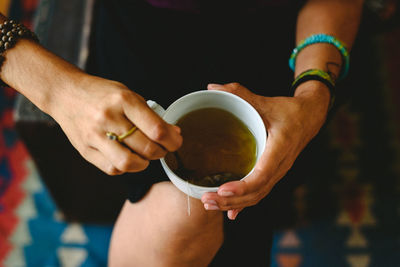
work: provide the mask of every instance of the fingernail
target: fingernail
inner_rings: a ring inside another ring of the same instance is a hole
[[[237,215],[238,215],[238,212],[230,210],[228,212],[228,218],[231,220],[235,220]]]
[[[214,205],[206,203],[205,205],[204,203],[204,208],[207,210],[219,210],[219,207],[216,205]]]
[[[212,205],[217,205],[217,202],[214,200],[208,200],[204,203]]]
[[[212,89],[221,87],[223,85],[211,83],[209,85],[208,83],[208,88]]]
[[[177,126],[174,125],[174,129],[180,134],[181,134],[181,128]]]
[[[234,193],[230,191],[228,191],[222,190],[218,192],[218,195],[224,197],[229,197],[234,195]]]
[[[233,220],[235,220],[238,214],[237,210],[236,212],[233,212]]]

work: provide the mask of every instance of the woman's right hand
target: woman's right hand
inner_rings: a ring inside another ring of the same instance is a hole
[[[155,160],[163,157],[169,151],[175,151],[181,146],[182,140],[179,127],[165,123],[152,109],[148,107],[144,98],[133,92],[121,83],[93,76],[85,75],[78,85],[62,92],[58,92],[58,96],[53,98],[50,115],[58,122],[72,144],[85,159],[109,175],[115,175],[127,172],[137,172],[145,169],[148,165],[150,160]],[[124,139],[121,143],[115,140],[111,140],[106,136],[106,132],[112,132],[118,135],[122,135],[131,129],[134,124],[138,128],[134,133]]]

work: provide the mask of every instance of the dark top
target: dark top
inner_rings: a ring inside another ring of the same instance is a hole
[[[288,59],[294,45],[295,25],[298,7],[291,5],[249,5],[247,4],[270,1],[241,1],[239,6],[239,1],[187,1],[197,4],[197,12],[180,11],[169,8],[156,8],[145,1],[135,0],[97,1],[97,5],[88,66],[88,71],[94,74],[121,82],[145,98],[154,100],[166,108],[175,100],[189,92],[205,89],[208,83],[218,83],[239,82],[256,93],[268,96],[289,95],[290,84],[294,75],[288,66]],[[281,201],[279,205],[272,204],[271,197],[267,197],[256,206],[244,209],[239,215],[237,221],[225,221],[225,242],[210,266],[265,266],[269,263],[268,252],[271,245],[273,218],[279,217],[277,213],[286,211]],[[131,202],[139,201],[153,183],[169,179],[160,167],[159,161],[154,161],[146,171],[135,174],[126,174],[132,177],[128,186],[132,189]],[[150,2],[161,6],[163,2],[154,0]]]
[[[217,6],[227,8],[236,8],[244,10],[260,8],[264,7],[277,6],[281,6],[290,4],[291,0],[227,0],[217,0],[219,1],[211,0],[147,0],[148,3],[155,7],[160,8],[165,8],[183,11],[194,12],[201,12],[207,6],[212,9]]]

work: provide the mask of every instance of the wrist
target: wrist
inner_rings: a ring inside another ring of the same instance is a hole
[[[79,92],[85,89],[84,84],[88,84],[91,76],[82,71],[71,64],[63,62],[52,70],[53,74],[57,74],[57,79],[51,79],[46,86],[45,95],[41,104],[40,109],[51,116],[57,120],[58,114],[65,112],[68,105],[73,105],[79,98]]]
[[[316,116],[321,115],[321,117],[325,118],[327,114],[331,99],[329,88],[323,83],[319,81],[315,80],[309,80],[299,85],[296,90],[294,94],[295,98],[300,100],[303,104],[312,109]]]
[[[69,93],[84,75],[83,71],[48,51],[38,44],[30,40],[22,39],[12,48],[4,53],[5,60],[0,73],[2,80],[7,84],[25,96],[31,101],[40,109],[51,116],[53,116],[59,107],[60,101],[64,95]]]

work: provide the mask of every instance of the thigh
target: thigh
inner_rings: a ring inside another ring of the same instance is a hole
[[[109,266],[207,266],[221,246],[223,239],[223,221],[222,212],[216,211],[206,211],[199,200],[190,198],[191,211],[188,215],[188,206],[187,196],[169,182],[161,182],[154,185],[141,201],[134,203],[126,202],[115,225],[112,237],[109,254]]]

